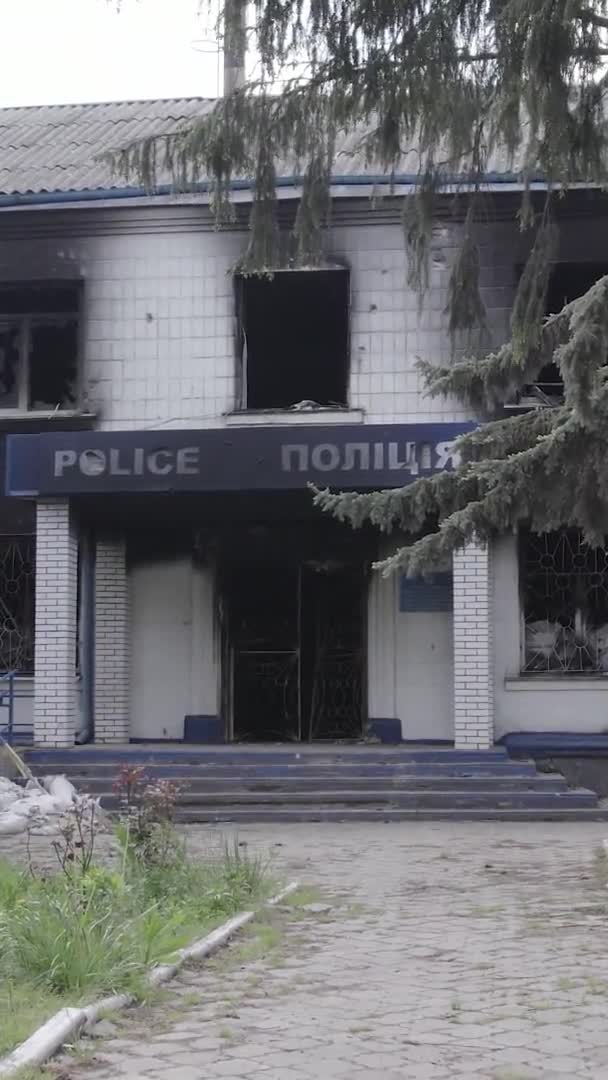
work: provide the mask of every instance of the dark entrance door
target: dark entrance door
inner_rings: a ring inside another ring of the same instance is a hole
[[[363,730],[364,680],[364,642],[366,637],[365,582],[361,570],[342,567],[319,567],[313,564],[301,567],[301,658],[302,738],[312,740],[354,738],[361,737]]]
[[[226,668],[232,683],[232,703],[234,739],[247,741],[300,740],[355,738],[362,736],[364,703],[365,579],[363,569],[312,561],[289,566],[250,565],[230,571],[226,597],[232,661]]]

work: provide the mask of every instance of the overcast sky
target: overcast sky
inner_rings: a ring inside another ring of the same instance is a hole
[[[2,17],[2,63],[0,67],[0,106],[28,105],[161,97],[214,96],[218,91],[218,61],[215,43],[201,41],[209,32],[210,20],[205,12],[198,14],[199,0],[123,0],[118,15],[115,0],[10,0],[3,0],[8,10]]]

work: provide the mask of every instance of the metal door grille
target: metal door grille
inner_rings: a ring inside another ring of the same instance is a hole
[[[233,662],[229,668],[233,683],[232,697],[234,713],[234,737],[247,740],[295,740],[359,738],[363,729],[364,669],[363,656],[365,595],[362,574],[304,564],[289,571],[262,569],[232,576],[228,608]]]
[[[0,671],[31,675],[34,670],[34,597],[35,575],[35,539],[31,536],[0,536]]]

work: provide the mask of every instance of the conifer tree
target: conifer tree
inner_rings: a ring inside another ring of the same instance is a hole
[[[462,463],[455,471],[421,479],[401,489],[364,494],[317,492],[316,504],[356,527],[368,522],[399,537],[397,551],[383,566],[420,574],[444,562],[454,549],[473,536],[484,538],[527,522],[535,532],[576,525],[590,544],[604,544],[608,529],[608,276],[555,315],[544,317],[549,276],[559,232],[557,205],[574,183],[601,188],[608,180],[608,143],[604,101],[608,84],[608,0],[254,0],[247,36],[257,61],[256,77],[223,98],[177,133],[137,141],[111,157],[116,168],[152,189],[162,174],[184,191],[203,178],[210,180],[218,223],[232,216],[231,191],[235,177],[251,178],[254,186],[249,243],[238,268],[246,273],[265,273],[277,268],[280,248],[276,211],[276,172],[300,175],[302,192],[295,221],[293,265],[322,265],[330,210],[330,183],[346,144],[369,169],[393,177],[416,172],[411,194],[402,198],[409,281],[425,300],[431,225],[439,194],[449,190],[462,208],[462,241],[450,274],[448,324],[453,337],[484,325],[475,224],[487,180],[487,163],[499,154],[521,183],[522,196],[513,218],[518,228],[531,230],[530,254],[514,302],[510,341],[487,356],[476,350],[444,367],[426,361],[421,367],[431,395],[454,395],[479,417],[479,428],[458,440]],[[557,365],[564,383],[564,403],[506,417],[503,407],[551,361]],[[533,182],[542,181],[546,194],[540,206],[530,192]]]

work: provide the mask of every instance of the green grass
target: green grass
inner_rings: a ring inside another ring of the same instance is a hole
[[[273,886],[263,862],[242,852],[237,844],[212,861],[191,862],[176,838],[160,862],[146,863],[126,844],[121,871],[116,872],[94,864],[85,873],[77,869],[42,879],[21,873],[0,860],[0,1054],[7,1053],[60,1007],[88,1002],[103,994],[127,991],[145,998],[145,977],[148,967],[169,960],[181,946],[209,931],[234,913],[262,900]]]
[[[61,1006],[74,1003],[51,993],[43,987],[27,982],[12,983],[3,979],[0,985],[0,1057],[9,1052],[33,1032],[39,1026],[52,1016]]]
[[[324,898],[322,893],[318,888],[309,886],[299,886],[296,890],[283,899],[282,904],[286,906],[300,907],[307,904],[323,902]]]
[[[239,959],[240,963],[247,963],[261,959],[278,948],[282,941],[282,932],[278,927],[260,923],[255,927],[255,935],[248,941],[238,947]]]
[[[41,1068],[35,1067],[31,1068],[25,1067],[13,1075],[13,1080],[49,1080],[49,1073]]]
[[[181,1004],[185,1007],[194,1007],[198,1005],[202,1002],[202,994],[196,991],[192,991],[184,994],[180,994],[179,996]]]

